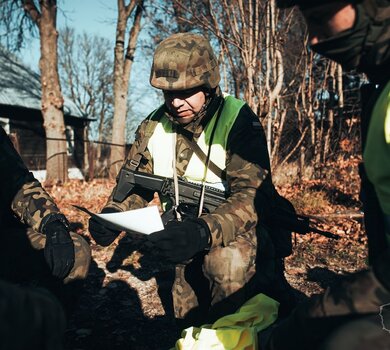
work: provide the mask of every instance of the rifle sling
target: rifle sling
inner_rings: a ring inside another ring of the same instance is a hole
[[[207,157],[206,155],[196,142],[189,140],[183,133],[182,135],[183,137],[188,146],[192,148],[192,149],[199,158],[204,164],[207,164]],[[221,178],[221,179],[225,177],[226,172],[219,167],[213,162],[210,160],[208,160],[208,168],[216,175]]]
[[[127,168],[131,171],[136,171],[142,159],[142,155],[141,152],[137,152],[132,159],[130,159],[127,163]],[[147,146],[148,141],[147,138],[144,138],[140,145],[139,150],[141,149],[145,150]]]
[[[129,160],[127,165],[128,169],[132,171],[136,171],[142,159],[142,154],[147,148],[149,140],[154,131],[155,128],[157,124],[157,120],[160,119],[161,115],[163,115],[164,111],[164,109],[162,105],[154,114],[153,112],[147,117],[148,121],[147,122],[145,135],[142,140],[142,141],[139,146],[136,153],[133,158]]]

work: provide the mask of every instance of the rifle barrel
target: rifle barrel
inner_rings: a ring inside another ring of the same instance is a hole
[[[340,236],[332,233],[328,231],[324,231],[316,228],[310,227],[311,231],[312,232],[317,233],[321,235],[332,239],[336,239],[336,240],[340,239]]]

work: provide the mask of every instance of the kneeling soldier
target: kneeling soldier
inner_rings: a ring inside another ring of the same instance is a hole
[[[275,278],[275,271],[283,271],[274,265],[267,271],[259,266],[258,224],[271,204],[274,193],[270,171],[270,166],[265,135],[258,118],[245,102],[223,93],[219,87],[220,75],[217,59],[209,43],[203,36],[190,33],[179,33],[171,36],[159,44],[155,52],[150,81],[151,85],[163,91],[165,102],[143,121],[137,132],[136,139],[122,168],[131,171],[138,171],[173,179],[177,183],[179,178],[205,186],[221,190],[226,198],[211,212],[202,209],[202,199],[190,216],[182,208],[188,208],[176,190],[173,201],[168,198],[159,198],[164,211],[175,207],[176,219],[168,222],[163,231],[151,234],[149,238],[167,260],[176,263],[174,284],[172,290],[175,317],[197,323],[209,322],[224,314],[233,312],[260,289],[260,285],[271,285]],[[116,201],[117,185],[102,212],[112,212],[145,207],[153,198],[154,193],[135,186],[123,201]],[[107,229],[91,218],[89,229],[97,244],[110,245],[119,233]]]

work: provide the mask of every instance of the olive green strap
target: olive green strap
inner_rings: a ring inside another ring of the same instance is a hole
[[[211,135],[210,140],[210,144],[207,156],[197,143],[191,140],[183,132],[182,135],[188,146],[192,148],[192,149],[202,162],[217,176],[222,179],[226,178],[226,171],[222,169],[213,162],[211,161],[210,156],[211,148],[216,128],[222,112],[224,103],[224,101],[222,98],[221,104],[219,108],[215,123]]]
[[[132,171],[136,171],[142,159],[142,154],[146,149],[148,145],[151,136],[152,136],[155,129],[157,125],[159,120],[164,113],[164,106],[162,106],[155,111],[151,113],[145,129],[145,134],[140,144],[134,157],[127,162],[127,168]]]
[[[204,164],[207,164],[207,157],[206,155],[196,142],[189,140],[183,133],[182,135],[184,139],[184,140],[187,144],[195,153]],[[221,179],[225,177],[226,173],[226,172],[219,167],[213,162],[210,159],[208,162],[208,168],[216,175],[221,178]]]

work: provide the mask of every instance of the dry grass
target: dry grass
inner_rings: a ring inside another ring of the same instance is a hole
[[[69,349],[151,349],[155,348],[166,349],[174,344],[176,328],[172,322],[172,315],[166,315],[158,292],[162,290],[169,291],[170,267],[154,257],[150,250],[144,251],[145,243],[142,237],[125,236],[119,241],[106,248],[98,247],[92,242],[93,262],[90,275],[83,293],[79,309],[72,319],[67,334],[67,345]],[[339,234],[341,238],[337,241],[314,234],[308,234],[304,236],[294,235],[294,253],[286,259],[286,275],[289,282],[299,293],[302,298],[323,291],[326,286],[332,284],[343,274],[361,269],[366,266],[366,238],[363,232],[361,220],[331,216],[317,223],[320,228]],[[318,215],[360,209],[358,199],[358,182],[353,164],[345,164],[336,173],[325,172],[326,178],[322,180],[306,180],[298,184],[291,184],[292,169],[284,171],[284,178],[276,176],[279,181],[288,181],[284,185],[279,187],[279,191],[293,202],[298,212],[314,215]],[[78,204],[97,212],[102,208],[114,185],[114,181],[102,180],[95,180],[91,182],[72,181],[62,186],[52,186],[47,188],[70,221],[80,223],[78,232],[88,238],[87,223],[87,216],[73,208],[70,204]]]

